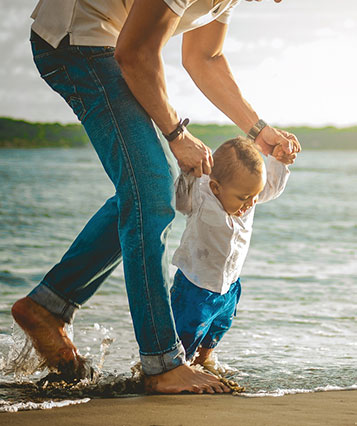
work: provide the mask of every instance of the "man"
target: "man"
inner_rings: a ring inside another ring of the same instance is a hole
[[[161,51],[170,36],[183,32],[182,60],[185,68],[204,94],[268,154],[277,143],[283,146],[285,156],[295,157],[292,147],[294,136],[266,125],[242,96],[222,52],[230,15],[238,0],[124,0],[80,1],[40,0],[34,12],[31,39],[35,63],[43,79],[66,100],[82,123],[108,175],[117,191],[90,220],[61,260],[29,295],[14,304],[12,312],[15,319],[31,338],[37,350],[51,367],[82,376],[85,363],[64,331],[64,324],[72,321],[75,312],[97,289],[122,259],[133,323],[148,391],[167,393],[186,391],[201,393],[227,392],[228,388],[213,377],[194,370],[185,364],[185,352],[176,332],[170,305],[166,251],[166,237],[174,216],[171,174],[154,126],[153,121],[166,137],[181,169],[198,177],[210,173],[213,162],[210,149],[188,132],[183,121],[168,102]]]

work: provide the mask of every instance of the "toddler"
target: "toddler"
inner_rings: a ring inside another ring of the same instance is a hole
[[[199,179],[189,175],[181,174],[176,182],[176,209],[187,216],[186,227],[179,246],[174,254],[172,263],[178,267],[171,290],[171,301],[178,334],[186,350],[186,359],[195,363],[203,364],[208,361],[214,348],[231,326],[241,292],[240,274],[247,254],[251,237],[255,205],[277,198],[284,190],[289,174],[288,166],[275,158],[281,158],[281,147],[277,146],[267,160],[267,166],[253,143],[242,137],[238,137],[222,144],[214,153],[214,165],[210,176],[204,175]]]

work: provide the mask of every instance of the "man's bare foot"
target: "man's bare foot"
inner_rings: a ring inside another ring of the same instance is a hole
[[[45,360],[46,364],[49,368],[55,368],[69,378],[81,378],[87,375],[88,368],[85,364],[85,359],[80,356],[76,348],[66,333],[64,321],[54,315],[28,297],[26,297],[17,301],[12,308],[12,314],[15,320],[30,338],[35,348],[41,357]]]
[[[184,364],[172,370],[158,375],[150,376],[145,376],[145,390],[149,393],[156,393],[173,394],[180,393],[185,391],[199,394],[206,393],[211,393],[209,394],[230,392],[230,389],[221,382],[220,379],[210,374],[204,373]]]

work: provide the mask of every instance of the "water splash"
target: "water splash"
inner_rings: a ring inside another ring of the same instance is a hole
[[[109,353],[109,349],[114,340],[111,336],[109,330],[103,326],[98,325],[100,324],[95,323],[94,326],[95,330],[97,330],[103,337],[100,347],[100,356],[99,361],[97,365],[97,369],[99,372],[103,370],[104,362],[106,357]]]
[[[23,380],[23,378],[31,375],[38,371],[42,371],[46,369],[44,362],[38,355],[33,346],[31,341],[19,326],[14,322],[12,326],[12,332],[11,336],[7,336],[7,342],[8,353],[0,358],[0,373],[3,375],[14,375],[15,380],[19,381]]]
[[[22,330],[14,323],[12,329],[12,335],[3,337],[0,343],[2,349],[7,347],[7,351],[0,359],[0,412],[15,412],[21,410],[45,409],[86,402],[95,397],[119,397],[125,395],[139,394],[144,392],[143,377],[140,367],[134,366],[131,374],[115,374],[104,372],[103,367],[111,345],[114,340],[110,335],[110,331],[99,324],[94,324],[94,329],[100,336],[99,360],[95,365],[89,357],[86,360],[91,373],[87,378],[68,381],[66,374],[48,370],[44,361],[37,354],[30,340]],[[72,340],[73,337],[73,326],[68,326],[66,331]],[[5,381],[5,376],[13,376],[13,381]]]

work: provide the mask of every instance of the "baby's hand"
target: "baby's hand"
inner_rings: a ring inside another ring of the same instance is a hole
[[[275,146],[271,155],[284,164],[288,165],[294,163],[297,156],[297,151],[293,145],[293,152],[289,154],[286,153],[283,149],[281,144],[279,144]]]

